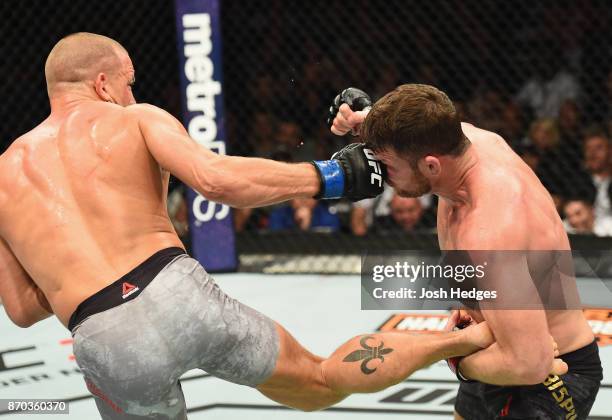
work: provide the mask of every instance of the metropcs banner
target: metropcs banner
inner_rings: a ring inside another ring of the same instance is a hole
[[[175,0],[180,80],[183,111],[183,121],[191,137],[200,144],[220,154],[226,154],[222,87],[221,37],[219,8],[220,0]],[[193,190],[189,190],[187,196],[189,208],[189,217],[193,256],[209,271],[230,271],[235,269],[237,265],[234,234],[230,207],[210,201]]]

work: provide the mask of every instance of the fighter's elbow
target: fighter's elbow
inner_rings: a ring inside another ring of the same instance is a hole
[[[232,174],[219,168],[217,164],[213,162],[192,169],[192,176],[194,183],[193,188],[208,200],[216,203],[228,205],[232,207],[240,208],[247,206],[241,205],[239,198],[243,195],[243,187]]]
[[[220,204],[226,205],[233,208],[239,209],[252,208],[256,206],[252,203],[246,202],[241,199],[241,194],[235,192],[230,188],[212,187],[207,189],[203,189],[199,192],[208,200]]]
[[[194,171],[195,184],[194,188],[203,196],[208,200],[220,203],[223,203],[226,196],[227,195],[221,178],[209,173],[203,173],[198,170]]]
[[[530,383],[534,385],[539,384],[540,384],[546,380],[550,373],[550,368],[544,369],[541,368],[537,370],[539,371],[534,372],[533,376],[528,379],[531,379]]]
[[[544,381],[550,372],[552,364],[553,356],[552,349],[541,348],[537,349],[532,349],[519,355],[516,355],[514,359],[515,372],[518,379],[518,384],[523,385],[533,385],[541,383]]]
[[[516,381],[518,385],[534,385],[542,383],[547,377],[549,372],[546,370],[541,368],[541,366],[535,366],[532,368],[527,368],[519,369],[517,373],[518,380]]]
[[[234,184],[225,180],[219,180],[219,182],[210,182],[205,184],[201,184],[198,190],[207,200],[217,203],[227,205],[231,207],[240,209],[243,208],[250,208],[255,207],[257,203],[254,201],[245,199],[245,195],[243,191]]]
[[[210,183],[200,184],[198,190],[207,200],[219,203],[224,203],[226,195],[222,189],[218,185],[214,185]]]

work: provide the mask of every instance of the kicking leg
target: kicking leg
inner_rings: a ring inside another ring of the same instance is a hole
[[[307,411],[321,409],[337,403],[352,393],[364,393],[375,392],[401,382],[415,371],[438,361],[449,357],[469,354],[486,347],[493,342],[493,337],[486,324],[482,323],[462,330],[429,335],[416,335],[399,332],[374,333],[355,337],[343,344],[327,360],[316,356],[304,349],[288,332],[277,324],[277,330],[280,341],[280,352],[275,368],[271,377],[257,387],[263,394],[280,403]]]

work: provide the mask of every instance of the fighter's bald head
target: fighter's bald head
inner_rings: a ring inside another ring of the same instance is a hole
[[[91,33],[82,32],[70,35],[60,40],[50,52],[45,65],[45,72],[48,91],[50,98],[59,86],[68,87],[95,79],[98,73],[116,71],[120,65],[120,55],[127,52],[120,43],[108,37]]]

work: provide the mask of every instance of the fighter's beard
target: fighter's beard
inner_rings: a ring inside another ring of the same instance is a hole
[[[409,189],[405,189],[395,188],[396,193],[401,197],[412,198],[416,198],[428,193],[431,192],[432,188],[430,183],[428,179],[417,171],[415,177],[415,181],[411,184]]]

